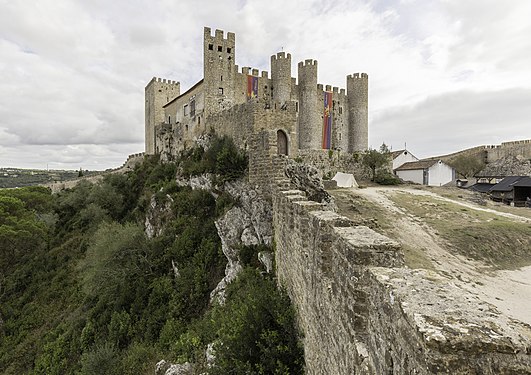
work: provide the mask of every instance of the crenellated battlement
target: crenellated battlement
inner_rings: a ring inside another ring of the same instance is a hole
[[[355,74],[348,75],[347,78],[348,79],[368,79],[368,74],[366,73],[353,73]]]
[[[246,75],[256,76],[257,77],[268,78],[268,72],[266,71],[265,70],[260,72],[260,70],[255,68],[249,67],[242,67],[241,70],[241,74]]]
[[[148,82],[148,86],[154,82],[161,83],[169,85],[173,85],[180,86],[180,82],[173,80],[166,79],[157,77],[153,77],[149,83]]]
[[[299,62],[298,65],[299,68],[303,68],[308,66],[312,66],[317,67],[318,63],[317,60],[310,59],[306,59],[306,60]]]
[[[291,59],[291,54],[289,53],[286,54],[285,52],[279,52],[275,55],[272,55],[271,57],[271,61],[284,60]]]
[[[522,140],[506,142],[502,142],[501,146],[510,145],[522,145],[531,144],[531,139],[527,139],[529,140]]]
[[[207,38],[207,37],[215,40],[216,41],[223,41],[234,42],[235,40],[235,34],[232,32],[227,32],[227,36],[228,37],[224,38],[224,31],[219,29],[216,29],[214,35],[211,34],[211,28],[209,27],[204,27],[204,37]]]

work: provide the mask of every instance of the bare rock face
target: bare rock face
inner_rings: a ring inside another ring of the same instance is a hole
[[[265,268],[267,273],[269,273],[273,271],[273,255],[271,252],[267,251],[263,251],[258,253],[258,258],[260,262]]]
[[[160,360],[156,365],[155,375],[189,375],[193,374],[193,366],[187,362],[183,364],[172,364],[164,360]]]
[[[146,217],[144,225],[145,225],[145,232],[148,238],[152,238],[160,235],[165,225],[171,216],[171,205],[173,204],[173,200],[170,195],[166,195],[164,202],[157,202],[156,196],[154,194],[151,198],[150,205]]]
[[[197,176],[191,176],[188,178],[180,177],[182,178],[177,178],[176,182],[178,186],[185,187],[185,186],[189,187],[193,190],[198,190],[196,189],[205,190],[212,192],[213,188],[213,179],[211,174],[204,174]]]
[[[243,241],[244,245],[260,244],[271,245],[273,233],[272,224],[272,204],[263,198],[259,191],[250,187],[250,185],[240,180],[236,181],[228,182],[225,185],[225,191],[231,195],[239,204],[247,216],[248,224],[248,229],[252,235],[256,238],[257,242],[250,237]]]
[[[285,169],[285,173],[286,175],[296,187],[296,188],[305,192],[309,200],[324,204],[329,210],[333,211],[337,210],[332,197],[325,191],[323,182],[319,171],[313,166],[306,164],[298,163],[290,159]]]
[[[242,268],[239,259],[239,249],[242,245],[246,246],[262,244],[270,245],[272,240],[272,207],[270,203],[260,197],[256,190],[251,189],[249,185],[241,181],[233,181],[225,184],[225,191],[229,193],[239,204],[228,211],[221,219],[217,220],[215,224],[222,243],[222,250],[228,261],[225,272],[225,276],[211,293],[210,298],[210,302],[216,302],[222,304],[225,302],[225,288],[235,279]]]

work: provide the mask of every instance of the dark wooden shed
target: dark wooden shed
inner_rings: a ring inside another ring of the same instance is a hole
[[[531,177],[524,177],[517,182],[513,184],[514,194],[514,205],[522,207],[525,206],[527,201],[529,205],[528,199],[531,200]]]

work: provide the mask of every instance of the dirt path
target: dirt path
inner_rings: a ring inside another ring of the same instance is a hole
[[[345,194],[352,194],[363,198],[384,208],[392,215],[393,227],[388,234],[410,251],[428,259],[431,264],[427,265],[451,280],[455,286],[469,291],[477,295],[482,299],[498,307],[500,311],[518,320],[531,324],[531,266],[515,270],[492,271],[487,269],[486,265],[481,263],[450,252],[443,239],[438,236],[435,231],[420,218],[413,215],[395,204],[388,196],[397,192],[418,195],[426,195],[442,201],[449,202],[475,210],[486,212],[504,217],[517,222],[531,223],[529,218],[481,207],[472,203],[464,202],[444,197],[429,191],[407,188],[369,187],[370,188],[345,190]]]

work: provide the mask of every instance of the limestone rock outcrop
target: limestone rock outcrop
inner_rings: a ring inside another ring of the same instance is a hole
[[[251,189],[249,185],[241,181],[234,181],[225,184],[225,191],[229,193],[239,204],[239,205],[230,209],[221,219],[217,220],[215,224],[222,243],[222,250],[228,261],[225,272],[225,276],[211,293],[209,301],[224,304],[225,300],[225,289],[236,277],[242,268],[239,259],[239,247],[262,244],[270,245],[272,240],[272,208],[270,203],[261,198],[260,194],[255,190]]]
[[[155,375],[189,375],[193,374],[193,365],[187,362],[183,364],[172,364],[164,360],[160,360],[156,365]]]
[[[166,224],[171,217],[171,205],[173,204],[173,200],[171,196],[166,195],[164,200],[160,202],[157,199],[156,194],[151,197],[149,208],[148,208],[144,224],[145,228],[145,232],[148,238],[152,238],[157,236],[161,234],[165,224]]]
[[[286,166],[285,171],[286,176],[290,179],[291,182],[296,188],[305,192],[309,200],[324,204],[329,209],[336,212],[336,207],[331,196],[325,190],[320,172],[313,166],[306,164],[298,163],[292,160],[290,160]]]

